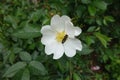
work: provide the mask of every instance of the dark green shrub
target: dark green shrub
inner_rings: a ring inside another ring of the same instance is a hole
[[[0,3],[0,80],[120,80],[120,24],[120,7],[119,0],[1,0]],[[51,17],[56,14],[70,16],[75,26],[78,26],[82,28],[82,34],[78,37],[81,41],[83,45],[83,50],[80,52],[78,51],[75,57],[71,58],[64,56],[60,59],[58,60],[54,60],[53,61],[52,56],[47,56],[44,51],[44,47],[41,43],[41,36],[40,30],[43,25],[46,25],[50,23],[50,21]],[[92,70],[91,68],[99,65],[100,69],[98,70]]]

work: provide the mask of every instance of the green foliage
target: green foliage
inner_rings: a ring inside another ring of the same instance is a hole
[[[28,69],[25,69],[22,76],[21,80],[30,80],[30,73]]]
[[[39,73],[40,71],[42,75],[45,75],[47,72],[44,67],[40,62],[36,61],[31,61],[29,65],[31,67],[39,71]]]
[[[81,80],[79,75],[75,73],[73,73],[73,80]]]
[[[104,46],[105,47],[107,47],[107,42],[110,41],[110,38],[98,32],[95,32],[94,34],[101,42]]]
[[[99,0],[95,0],[97,1],[93,1],[93,5],[99,9],[104,10],[108,9],[107,8],[107,3],[105,1]]]
[[[15,37],[25,39],[33,38],[41,36],[40,35],[40,27],[36,27],[38,26],[36,25],[26,23],[21,25],[25,26],[21,29],[17,30],[15,30],[17,31],[12,34],[14,38]]]
[[[0,3],[0,80],[120,80],[120,25],[120,14],[120,9],[119,0],[64,0],[1,0]],[[82,32],[80,36],[78,36],[82,43],[83,47],[82,51],[77,51],[77,55],[72,58],[71,58],[64,56],[60,59],[58,60],[53,60],[51,55],[48,56],[45,54],[44,47],[41,43],[41,35],[40,31],[42,27],[42,26],[50,24],[51,17],[56,14],[62,15],[66,15],[70,17],[75,26],[80,26],[78,27],[82,28]],[[95,66],[99,66],[101,68],[98,70],[93,70],[91,69]]]
[[[22,62],[17,62],[17,63],[13,65],[9,68],[8,69],[4,75],[2,76],[5,77],[10,77],[14,76],[17,72],[26,66],[26,63]]]
[[[26,61],[31,61],[31,55],[29,53],[25,52],[20,52],[19,55],[21,59],[21,60]]]

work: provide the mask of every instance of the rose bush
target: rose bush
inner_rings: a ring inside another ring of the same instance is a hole
[[[0,80],[120,80],[120,22],[120,9],[119,0],[1,0],[0,3]],[[59,32],[60,28],[55,36],[55,41],[62,43],[67,45],[67,49],[56,48],[53,43],[49,46],[49,50],[46,51],[48,45],[46,42],[53,38],[50,36],[45,39],[44,35],[48,33],[48,31],[42,29],[48,26],[44,25],[49,25],[48,27],[55,25],[51,30],[58,30],[54,27],[63,27],[66,21],[68,22],[67,27],[72,27],[72,29],[66,29]],[[58,18],[53,21],[58,21],[58,25],[57,22],[51,24],[52,19],[56,14]],[[73,32],[73,37],[70,36],[69,31]],[[70,44],[68,46],[67,44],[70,42],[71,38],[73,38]],[[60,18],[64,15],[64,20]],[[67,56],[63,55],[64,51]],[[58,54],[61,51],[62,54],[58,55]],[[81,51],[75,51],[79,49]],[[50,54],[52,55],[45,55]],[[65,39],[65,41],[62,40]],[[82,29],[82,34],[81,32]],[[65,38],[66,35],[66,40]],[[57,52],[57,56],[56,55]]]

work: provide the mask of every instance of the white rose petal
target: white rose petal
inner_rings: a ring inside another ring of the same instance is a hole
[[[68,22],[69,21],[70,23],[71,20],[68,16],[64,15],[61,17],[62,20],[66,22],[67,21]]]
[[[56,32],[52,30],[50,26],[48,24],[47,26],[43,26],[42,30],[41,28],[41,32],[43,35],[42,39],[41,37],[41,42],[44,44],[48,44],[54,41],[56,37]]]
[[[65,53],[68,57],[72,57],[75,56],[76,52],[76,49],[74,48],[73,41],[72,43],[70,39],[69,39],[64,43]]]
[[[51,22],[51,26],[54,30],[59,31],[63,31],[65,27],[65,23],[61,18],[59,15],[56,15],[52,17]]]
[[[53,53],[55,53],[53,55],[53,59],[59,59],[61,56],[62,58],[62,56],[64,52],[64,48],[62,44],[55,41],[55,42],[52,43],[45,46],[45,51],[47,55],[49,55]]]
[[[76,36],[80,35],[82,31],[81,28],[77,27],[74,27],[75,31],[75,36]]]
[[[70,22],[66,22],[65,29],[65,30],[67,34],[68,36],[69,34],[69,37],[73,38],[75,33],[75,31],[72,23]]]

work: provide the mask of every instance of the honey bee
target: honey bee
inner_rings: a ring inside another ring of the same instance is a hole
[[[69,35],[65,35],[62,41],[63,44],[66,40],[67,40],[68,36]]]

